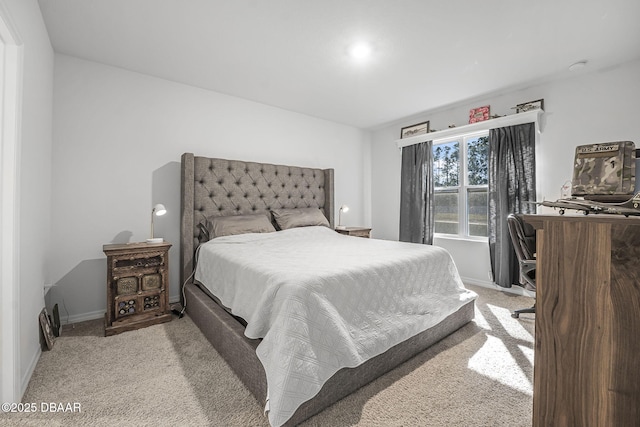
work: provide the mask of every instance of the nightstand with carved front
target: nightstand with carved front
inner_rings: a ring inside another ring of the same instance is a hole
[[[336,228],[335,231],[341,234],[352,236],[367,238],[370,238],[371,228],[365,227],[345,227],[343,228]]]
[[[169,290],[168,251],[172,244],[164,243],[144,243],[114,244],[104,245],[103,250],[107,257],[107,311],[105,315],[105,336],[112,335],[160,323],[171,321],[171,312],[168,299]]]

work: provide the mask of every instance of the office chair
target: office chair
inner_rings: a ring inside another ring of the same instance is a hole
[[[536,260],[534,255],[536,251],[536,233],[534,228],[523,221],[521,216],[514,214],[509,214],[507,218],[507,222],[510,235],[516,254],[519,265],[519,282],[525,289],[535,291],[536,287],[535,275],[536,271]],[[515,310],[512,314],[512,318],[519,318],[520,313],[535,313],[535,302],[533,307]]]

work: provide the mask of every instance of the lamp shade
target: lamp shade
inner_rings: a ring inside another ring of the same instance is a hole
[[[167,213],[165,206],[162,204],[156,204],[154,207],[152,212],[157,216],[161,216]]]

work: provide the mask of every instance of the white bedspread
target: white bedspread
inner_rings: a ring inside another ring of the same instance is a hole
[[[289,419],[300,405],[315,396],[330,377],[343,367],[355,367],[395,345],[433,326],[477,296],[464,288],[452,259],[446,250],[432,246],[344,236],[324,227],[305,227],[270,233],[227,236],[214,239],[200,247],[195,278],[207,287],[230,310],[247,321],[245,335],[250,338],[264,338],[256,350],[267,375],[269,420],[272,426],[280,426]]]

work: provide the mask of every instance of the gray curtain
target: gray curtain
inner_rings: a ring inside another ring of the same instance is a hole
[[[433,240],[434,220],[433,193],[434,191],[432,141],[427,141],[402,148],[401,193],[400,220],[400,241],[427,244],[432,244]]]
[[[535,213],[535,206],[532,202],[536,202],[535,151],[535,130],[534,123],[523,124],[496,129],[491,129],[489,133],[489,171],[488,182],[489,204],[489,222],[488,226],[489,242],[491,264],[495,283],[503,287],[510,287],[514,283],[518,284],[518,262],[510,238],[506,219],[509,213]]]

